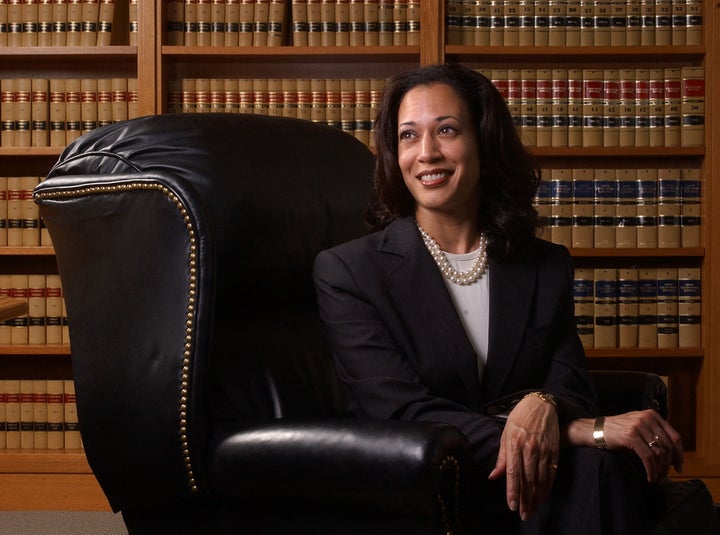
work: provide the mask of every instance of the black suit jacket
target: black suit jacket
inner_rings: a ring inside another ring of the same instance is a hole
[[[348,385],[356,414],[372,418],[439,421],[454,424],[466,434],[472,444],[479,469],[488,470],[494,465],[502,428],[495,420],[478,412],[481,405],[519,390],[533,388],[550,392],[558,398],[561,424],[577,417],[595,415],[595,395],[586,369],[584,352],[576,332],[572,292],[572,261],[566,249],[542,240],[532,240],[522,252],[509,260],[490,259],[490,307],[488,360],[480,382],[476,357],[439,271],[423,243],[412,218],[397,219],[384,230],[319,253],[315,263],[314,275],[321,317],[325,325],[341,378]]]

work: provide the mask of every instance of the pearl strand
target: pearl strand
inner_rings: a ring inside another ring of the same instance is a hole
[[[459,272],[452,266],[436,241],[416,222],[418,228],[424,243],[441,272],[443,276],[455,284],[464,285],[469,285],[479,280],[482,275],[485,271],[487,266],[487,238],[481,233],[478,255],[470,269],[464,272]]]

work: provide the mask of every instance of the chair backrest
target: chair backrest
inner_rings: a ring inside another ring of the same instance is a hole
[[[362,216],[370,191],[374,157],[362,143],[337,129],[294,119],[228,114],[177,114],[141,118],[100,128],[78,139],[67,148],[35,194],[54,245],[67,306],[80,426],[88,459],[114,510],[180,499],[202,492],[206,484],[205,457],[209,429],[215,417],[250,421],[337,410],[342,400],[318,326],[311,274],[314,257],[322,249],[362,234]]]

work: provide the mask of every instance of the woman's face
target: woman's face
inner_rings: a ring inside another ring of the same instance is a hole
[[[398,112],[398,162],[406,185],[416,202],[416,216],[426,211],[451,215],[456,218],[476,217],[479,200],[477,191],[479,187],[480,167],[476,130],[467,105],[450,86],[441,82],[416,87],[408,91],[401,101]]]

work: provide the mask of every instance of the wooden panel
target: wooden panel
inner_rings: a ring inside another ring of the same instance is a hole
[[[95,478],[92,474],[0,474],[0,510],[55,510],[78,511],[111,511],[110,507]]]

